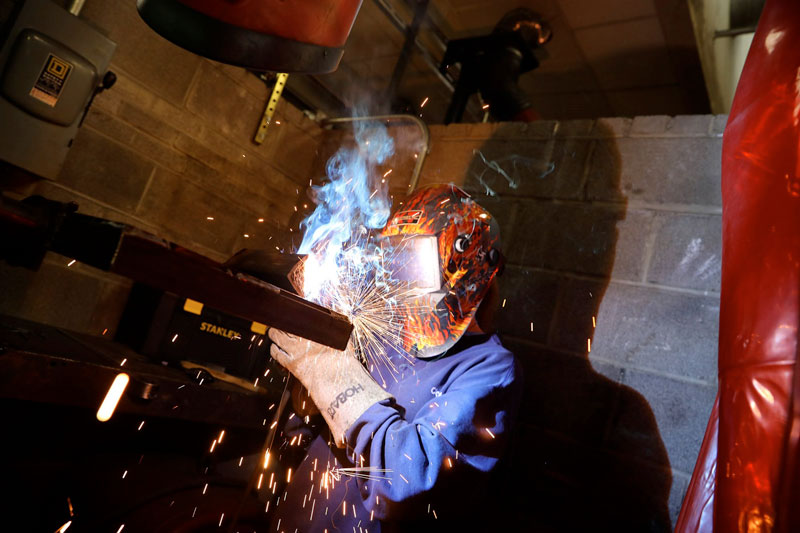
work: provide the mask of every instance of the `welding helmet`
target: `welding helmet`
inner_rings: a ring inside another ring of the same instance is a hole
[[[407,289],[403,297],[398,299],[399,314],[404,323],[402,335],[405,351],[424,360],[439,355],[454,345],[466,331],[491,283],[502,267],[503,259],[499,249],[499,227],[494,217],[479,205],[463,190],[453,185],[433,185],[419,189],[405,201],[390,219],[381,234],[385,249],[386,264],[392,278],[397,282],[404,283]]]

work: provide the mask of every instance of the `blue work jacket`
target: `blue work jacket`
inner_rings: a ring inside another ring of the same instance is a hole
[[[454,524],[474,524],[483,509],[489,476],[504,452],[521,395],[522,383],[520,368],[513,355],[502,346],[497,336],[480,335],[464,338],[443,357],[433,360],[406,360],[396,353],[389,356],[396,370],[394,374],[384,368],[371,368],[372,376],[395,398],[373,404],[346,432],[346,447],[337,448],[321,435],[314,440],[276,509],[271,531],[300,532],[384,532],[396,530],[423,530],[430,527],[442,532]]]

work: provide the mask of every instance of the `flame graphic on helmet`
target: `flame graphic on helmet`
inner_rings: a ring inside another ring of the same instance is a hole
[[[454,185],[434,185],[418,189],[392,217],[381,234],[387,237],[401,235],[437,235],[442,284],[441,293],[445,295],[434,305],[429,295],[413,298],[403,303],[405,349],[421,358],[433,357],[449,349],[466,331],[478,307],[499,269],[499,228],[494,218],[465,192]]]

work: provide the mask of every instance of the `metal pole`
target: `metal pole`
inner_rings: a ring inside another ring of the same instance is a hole
[[[71,0],[68,5],[67,9],[68,9],[69,13],[75,16],[79,16],[79,15],[85,4],[85,0]]]

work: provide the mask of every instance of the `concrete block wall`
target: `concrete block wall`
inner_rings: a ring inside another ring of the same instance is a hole
[[[78,202],[81,212],[130,223],[217,260],[224,260],[239,248],[287,248],[292,235],[287,232],[296,202],[315,167],[322,129],[286,101],[281,101],[265,142],[261,146],[251,142],[270,93],[264,82],[244,70],[208,61],[174,46],[151,31],[139,18],[134,2],[111,2],[88,1],[80,15],[108,34],[118,45],[111,67],[119,79],[114,87],[98,96],[73,145],[60,175],[53,182],[2,172],[2,189],[15,191],[19,197],[37,193],[56,200]],[[0,311],[88,333],[113,335],[131,282],[81,265],[51,253],[37,274],[0,264]],[[5,18],[11,13],[8,0],[2,4]]]
[[[462,185],[499,220],[508,265],[501,279],[502,304],[497,324],[505,344],[519,356],[525,372],[525,395],[510,458],[508,484],[525,489],[512,491],[504,513],[510,525],[531,522],[540,531],[669,531],[677,518],[715,396],[721,246],[720,152],[725,116],[660,116],[520,124],[461,124],[431,127],[432,147],[423,171],[422,183],[451,182]]]

